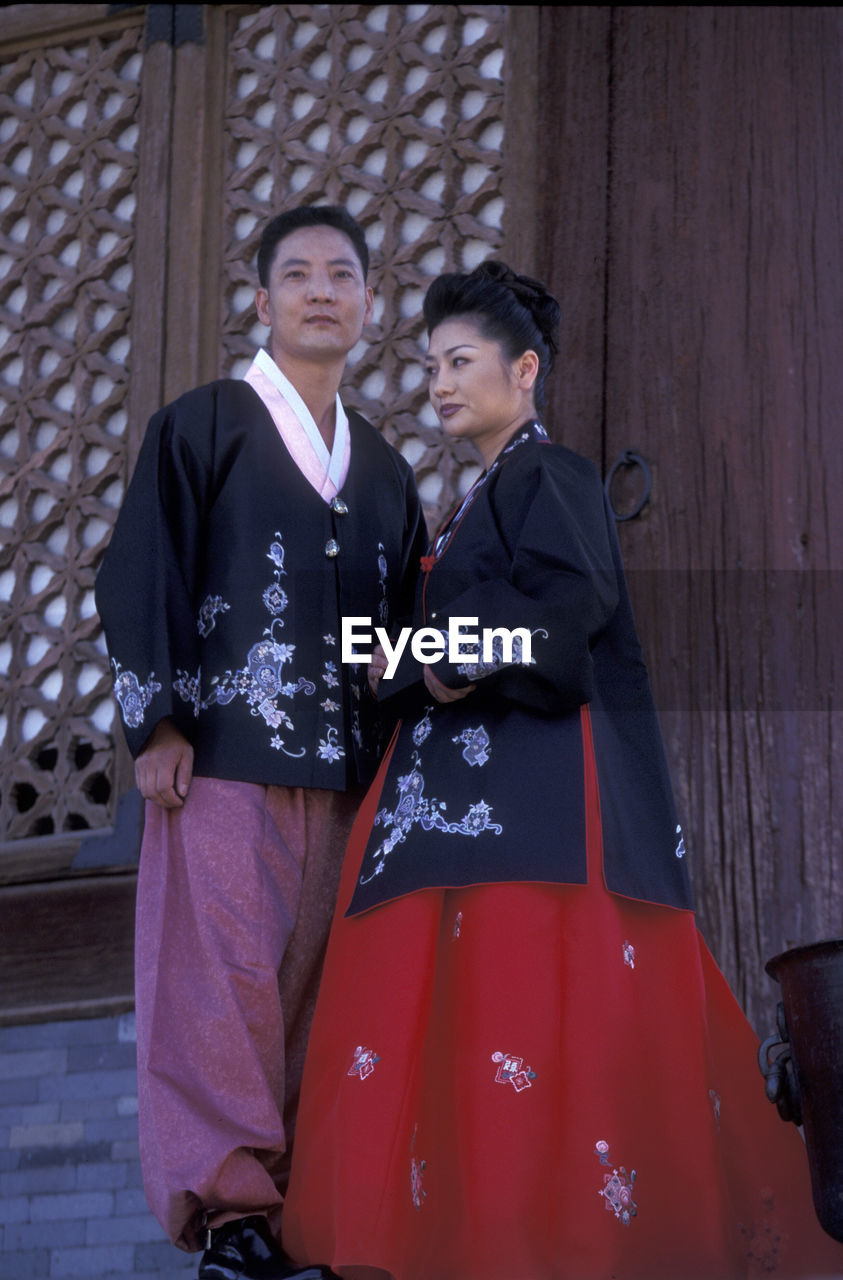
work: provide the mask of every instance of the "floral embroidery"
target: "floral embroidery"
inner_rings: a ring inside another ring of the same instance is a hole
[[[356,1076],[363,1080],[373,1073],[376,1063],[381,1061],[374,1051],[362,1046],[357,1046],[354,1052],[354,1060],[351,1067],[347,1072],[347,1076]]]
[[[179,669],[176,673],[177,678],[173,683],[173,689],[184,701],[193,704],[194,716],[198,717],[201,706],[201,668],[199,668],[194,676]]]
[[[209,595],[200,607],[197,622],[197,628],[199,633],[203,638],[207,637],[214,628],[216,617],[219,613],[230,611],[230,605],[223,601],[222,597]]]
[[[276,729],[282,726],[289,729],[294,729],[293,723],[285,711],[278,707],[270,697],[259,704],[258,710],[267,725]]]
[[[467,728],[459,735],[452,738],[452,742],[457,743],[461,742],[465,744],[462,756],[470,766],[482,766],[488,761],[490,753],[490,737],[482,725],[475,729]]]
[[[378,607],[379,622],[382,627],[387,625],[389,612],[387,593],[387,583],[388,565],[383,544],[378,541],[378,568],[381,597]]]
[[[611,1173],[606,1173],[603,1178],[604,1186],[597,1192],[603,1198],[607,1211],[612,1211],[617,1219],[628,1227],[633,1217],[637,1216],[637,1205],[632,1197],[632,1188],[638,1176],[634,1169],[628,1174],[624,1166],[612,1167]],[[602,1165],[609,1166],[610,1146],[604,1139],[596,1142],[595,1151]]]
[[[288,597],[278,583],[274,583],[264,591],[262,596],[263,602],[268,611],[274,616],[280,615],[286,609],[288,602]]]
[[[155,693],[161,691],[162,685],[155,680],[155,673],[151,672],[146,683],[142,684],[136,674],[129,670],[122,670],[120,664],[112,658],[112,665],[115,677],[113,684],[114,695],[120,707],[124,722],[130,728],[137,728],[142,725],[146,709],[150,704]]]
[[[423,1174],[426,1168],[426,1161],[418,1159],[414,1153],[415,1144],[418,1128],[416,1124],[411,1143],[411,1162],[410,1175],[412,1200],[416,1210],[420,1210],[427,1194],[423,1187]]]
[[[513,1055],[496,1052],[491,1055],[492,1062],[498,1064],[495,1082],[503,1084],[511,1083],[517,1093],[531,1087],[536,1074],[529,1066],[525,1066],[523,1058]]]
[[[334,636],[330,634],[323,635],[323,643],[329,646],[336,646],[336,641]]]
[[[509,660],[504,660],[503,641],[502,636],[494,635],[492,639],[492,654],[490,660],[480,656],[478,663],[461,663],[456,670],[474,681],[484,678],[505,666],[526,665],[523,655],[523,642],[521,637],[515,633],[512,638],[511,656]],[[545,639],[549,639],[549,633],[541,627],[531,631],[531,636],[540,636]],[[536,661],[531,658],[531,664]],[[447,632],[442,633],[447,636]]]
[[[686,852],[683,833],[680,825],[677,824],[676,831],[677,843],[675,851],[675,856],[680,859],[684,857]]]
[[[483,831],[490,830],[499,835],[503,829],[501,825],[490,822],[491,806],[486,802],[482,800],[470,806],[468,811],[458,823],[446,823],[440,813],[434,813],[431,824],[448,833],[457,833],[469,835],[473,837],[480,835]]]
[[[319,758],[334,762],[345,756],[345,750],[337,744],[337,736],[338,730],[332,726],[327,729],[327,734],[325,739],[320,739],[317,750]]]
[[[328,659],[323,662],[323,667],[322,680],[330,687],[335,687],[339,685],[339,680],[336,673],[337,669],[336,664]]]
[[[453,939],[458,939],[461,937],[461,933],[463,918],[463,912],[458,911],[455,918],[452,935]]]
[[[412,732],[412,738],[415,745],[420,746],[430,733],[432,728],[430,716],[431,716],[431,708],[427,707],[422,719],[414,728]]]
[[[424,796],[425,783],[421,768],[422,762],[418,752],[412,754],[413,766],[409,773],[399,776],[397,780],[398,798],[392,809],[385,807],[379,810],[374,818],[373,827],[382,826],[388,830],[387,836],[371,856],[376,865],[369,876],[360,876],[360,884],[365,885],[385,870],[386,858],[396,846],[404,842],[411,828],[419,823],[424,831],[438,830],[448,834],[463,834],[474,838],[487,831],[499,836],[504,828],[491,820],[492,807],[483,799],[471,804],[462,818],[455,822],[449,822],[444,815],[447,803]],[[430,731],[430,708],[426,708],[424,718],[413,728],[413,739],[424,740]]]
[[[265,692],[272,697],[281,687],[283,665],[291,660],[295,652],[295,645],[277,643],[272,640],[263,640],[252,646],[247,655],[247,668],[254,688],[260,693]]]
[[[625,965],[633,969],[635,968],[635,948],[629,941],[625,941],[623,945],[623,956]]]
[[[339,704],[335,702],[330,698],[326,698],[319,706],[327,713],[338,711],[340,709]]]
[[[307,754],[304,746],[297,750],[288,749],[278,730],[282,728],[294,732],[296,727],[289,714],[279,703],[279,699],[293,699],[299,692],[311,697],[316,691],[316,683],[304,676],[285,680],[284,668],[293,661],[296,647],[294,643],[281,643],[276,632],[285,625],[282,615],[288,604],[288,598],[281,586],[281,578],[287,574],[284,565],[285,554],[280,534],[277,530],[266,557],[274,564],[273,583],[262,592],[262,602],[271,616],[271,623],[263,630],[263,637],[248,649],[245,666],[212,678],[208,696],[202,701],[200,694],[199,674],[194,678],[179,670],[173,687],[183,700],[192,703],[196,714],[214,705],[226,706],[239,696],[245,697],[253,715],[261,717],[268,728],[274,731],[269,740],[269,746],[295,759]],[[216,613],[229,608],[219,597],[208,597],[199,614],[210,631]],[[342,751],[329,731],[327,738],[320,741],[317,751],[322,759],[335,760]],[[325,671],[336,670],[335,664],[325,662]],[[333,683],[340,683],[334,676]]]

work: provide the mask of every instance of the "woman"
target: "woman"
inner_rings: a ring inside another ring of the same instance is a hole
[[[425,556],[414,626],[441,636],[503,628],[482,652],[422,664],[406,656],[389,680],[382,653],[373,661],[369,683],[404,715],[353,831],[309,1049],[284,1226],[285,1247],[295,1257],[327,1261],[348,1280],[710,1280],[757,1275],[836,1275],[843,1253],[818,1227],[811,1207],[805,1151],[763,1097],[754,1037],[696,930],[685,860],[657,722],[629,606],[613,525],[595,468],[548,438],[536,415],[555,351],[560,308],[541,285],[491,261],[470,274],[439,277],[425,297],[431,399],[448,436],[473,440],[486,468]]]

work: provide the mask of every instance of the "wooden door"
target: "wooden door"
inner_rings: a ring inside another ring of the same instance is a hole
[[[556,403],[562,433],[609,468],[628,449],[641,455],[652,471],[652,494],[640,517],[619,525],[636,611],[666,736],[698,899],[701,928],[745,1007],[762,1031],[771,1026],[776,993],[762,962],[789,946],[843,931],[841,792],[840,628],[843,621],[843,450],[839,417],[843,388],[840,227],[843,157],[837,121],[843,108],[843,13],[826,7],[624,6],[541,10],[546,89],[541,134],[562,141],[546,158],[542,236],[551,274],[567,306],[566,361]],[[623,467],[614,494],[620,511],[637,499],[643,472]]]

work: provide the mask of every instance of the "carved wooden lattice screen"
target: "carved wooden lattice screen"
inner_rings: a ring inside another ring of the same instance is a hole
[[[123,495],[126,460],[126,394],[131,353],[129,332],[135,227],[139,93],[143,39],[140,15],[98,34],[67,35],[3,57],[0,73],[0,652],[0,787],[2,791],[2,841],[47,837],[107,826],[113,815],[113,717],[107,661],[93,599],[94,572]]]
[[[351,359],[346,398],[381,427],[415,467],[431,520],[465,490],[477,467],[469,447],[444,447],[427,404],[420,359],[423,349],[420,306],[426,281],[438,271],[471,266],[525,237],[511,222],[518,173],[530,144],[511,146],[504,197],[503,139],[526,127],[505,114],[506,41],[527,10],[477,5],[110,6],[92,5],[8,5],[0,15],[0,402],[0,881],[63,873],[85,832],[106,831],[114,821],[125,758],[111,699],[107,657],[92,599],[95,572],[116,516],[145,422],[159,402],[210,376],[241,373],[265,335],[253,311],[255,253],[261,225],[273,212],[297,203],[342,202],[359,218],[373,249],[371,281],[378,297],[375,320]],[[184,9],[202,35],[168,45],[153,33],[166,9],[175,28]]]
[[[467,269],[502,250],[503,236],[502,152],[504,128],[503,75],[505,6],[474,5],[266,6],[254,13],[229,15],[224,173],[225,205],[221,371],[241,372],[266,334],[253,312],[254,262],[260,230],[269,213],[299,203],[343,203],[361,222],[373,253],[371,279],[377,301],[375,320],[350,360],[345,399],[381,427],[415,467],[423,499],[432,518],[466,489],[478,470],[471,446],[444,446],[427,399],[420,359],[423,350],[420,311],[425,283],[439,271]]]

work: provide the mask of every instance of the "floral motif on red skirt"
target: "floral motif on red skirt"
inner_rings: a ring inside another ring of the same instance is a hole
[[[696,928],[693,914],[620,898],[604,889],[599,806],[588,713],[583,713],[589,885],[567,886],[516,883],[418,892],[353,918],[344,917],[377,806],[388,758],[365,801],[352,834],[308,1055],[283,1225],[285,1247],[297,1260],[330,1264],[345,1280],[728,1280],[773,1276],[805,1280],[843,1276],[843,1249],[820,1229],[813,1210],[806,1154],[800,1136],[767,1102],[756,1060],[757,1040]]]

